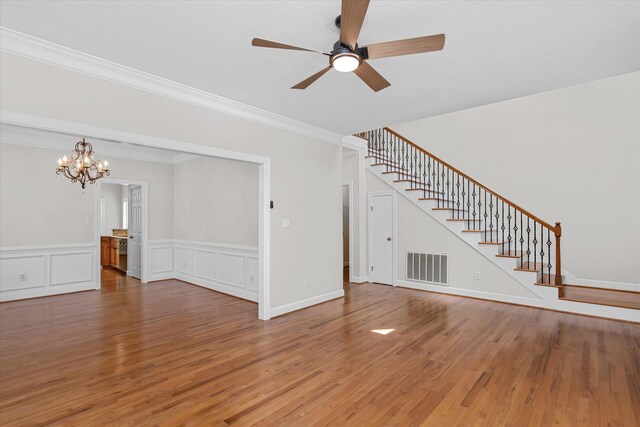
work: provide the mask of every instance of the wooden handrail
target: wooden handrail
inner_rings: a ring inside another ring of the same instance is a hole
[[[386,126],[384,130],[399,138],[408,144],[432,158],[469,181],[482,188],[504,202],[541,224],[553,231],[557,239],[559,239],[561,235],[561,227],[559,222],[555,226],[543,220],[504,197],[491,190],[487,187],[467,175],[443,160],[424,149]]]

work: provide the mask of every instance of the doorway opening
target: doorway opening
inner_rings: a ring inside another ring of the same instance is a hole
[[[129,283],[146,283],[146,276],[147,272],[145,258],[147,238],[147,192],[148,184],[145,182],[105,178],[98,184],[96,194],[99,204],[97,227],[98,254],[97,275],[100,287],[104,284],[118,286]]]

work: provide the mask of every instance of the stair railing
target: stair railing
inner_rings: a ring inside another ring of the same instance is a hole
[[[491,244],[500,246],[500,255],[519,259],[517,269],[538,272],[538,283],[562,287],[561,258],[560,243],[562,232],[560,221],[552,225],[493,191],[449,164],[390,129],[385,127],[356,135],[368,140],[368,156],[374,158],[376,164],[384,166],[385,172],[397,174],[399,180],[409,182],[411,189],[422,193],[421,200],[435,200],[437,210],[452,210],[452,220],[465,222],[467,228],[464,232],[477,232],[482,234],[481,244]],[[555,239],[555,246],[552,240],[552,233]]]

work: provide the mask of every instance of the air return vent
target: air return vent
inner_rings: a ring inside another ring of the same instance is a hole
[[[448,285],[448,255],[444,254],[407,252],[406,279],[410,280]]]

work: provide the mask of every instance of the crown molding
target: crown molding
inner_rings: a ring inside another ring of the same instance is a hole
[[[107,60],[4,27],[0,26],[0,50],[4,52],[123,85],[244,119],[340,146],[342,135],[293,119],[226,98]]]

